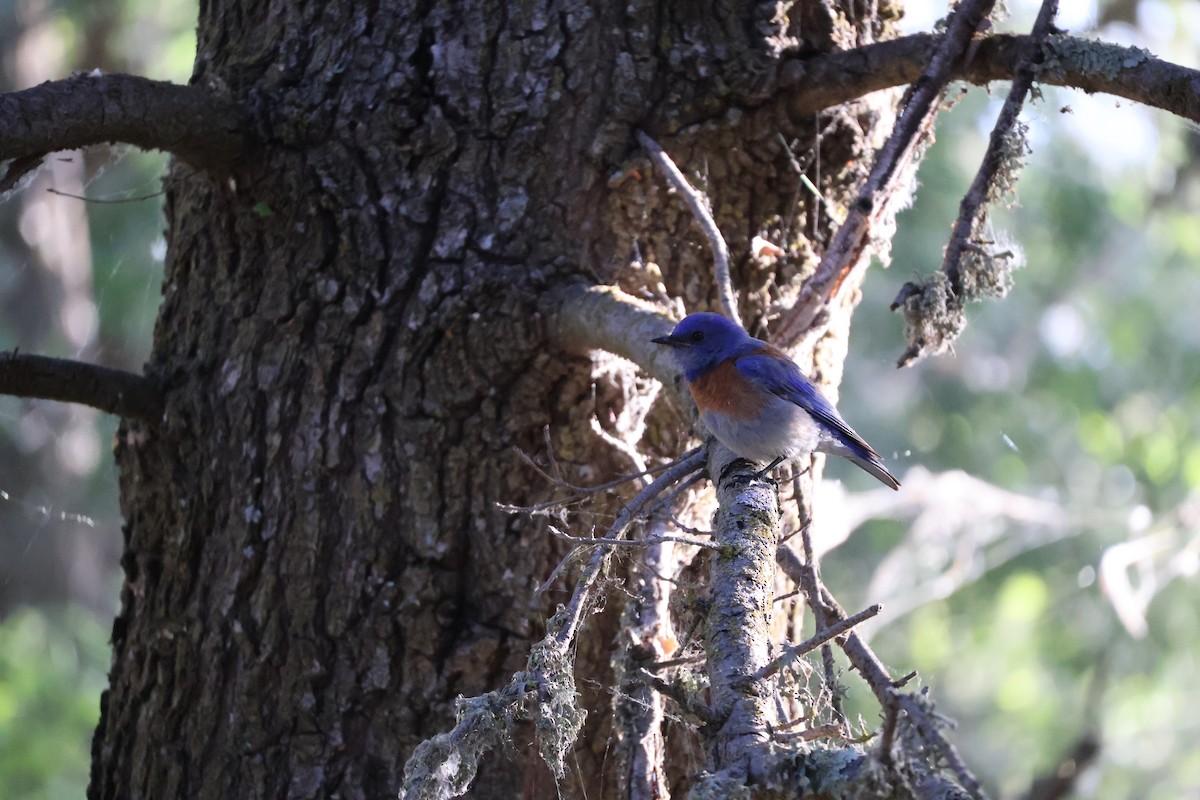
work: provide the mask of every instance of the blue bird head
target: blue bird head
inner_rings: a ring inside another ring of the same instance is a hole
[[[715,367],[723,361],[740,353],[750,344],[760,344],[750,337],[748,333],[737,324],[718,314],[706,312],[690,314],[679,322],[670,335],[652,339],[654,343],[666,345],[673,348],[676,359],[689,381]]]

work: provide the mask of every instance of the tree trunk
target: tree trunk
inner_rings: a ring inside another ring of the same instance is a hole
[[[565,597],[561,583],[543,599],[532,594],[565,552],[538,519],[501,510],[562,495],[519,451],[571,484],[597,483],[634,468],[627,451],[593,432],[592,419],[614,437],[659,456],[677,455],[687,443],[680,421],[627,362],[566,355],[548,335],[540,304],[546,292],[571,281],[618,285],[673,312],[705,308],[714,298],[709,252],[692,217],[636,149],[634,128],[648,129],[707,194],[732,251],[743,316],[760,330],[769,307],[792,296],[830,232],[829,216],[802,187],[796,161],[836,209],[868,164],[872,137],[888,107],[863,104],[793,120],[763,95],[782,53],[850,47],[883,34],[883,22],[813,0],[785,7],[634,3],[597,7],[582,3],[300,3],[211,0],[201,3],[195,79],[251,109],[264,146],[250,165],[221,177],[175,164],[168,179],[166,276],[150,366],[169,386],[162,424],[124,423],[117,444],[126,540],[122,610],[113,631],[114,663],[95,743],[91,798],[373,798],[395,795],[406,758],[421,740],[453,724],[456,696],[495,689],[522,667],[546,612]],[[623,593],[614,590],[605,613],[589,622],[576,656],[582,707],[592,710],[561,787],[526,746],[533,730],[485,762],[472,797],[612,796],[619,792],[609,717],[612,649]],[[819,352],[818,375],[837,382],[853,293]],[[756,234],[785,246],[789,257],[769,268],[748,255]],[[603,525],[615,500],[600,498],[571,516],[572,526]]]

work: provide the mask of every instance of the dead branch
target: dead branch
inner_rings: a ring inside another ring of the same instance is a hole
[[[14,352],[0,353],[0,394],[82,404],[123,417],[151,422],[161,419],[163,408],[162,390],[158,382],[148,377],[110,368],[76,361],[21,354]]]
[[[981,164],[962,202],[944,258],[943,269],[949,278],[952,291],[961,298],[963,294],[960,264],[964,250],[978,226],[986,202],[997,197],[996,180],[1006,160],[1009,139],[1012,135],[1036,74],[1036,65],[1043,51],[1047,37],[1053,29],[1053,22],[1058,6],[1058,0],[1044,0],[1031,31],[1027,48],[1020,60],[1014,74],[1010,90],[989,137],[989,143]]]
[[[682,172],[654,139],[639,129],[635,134],[639,142],[647,151],[654,162],[669,180],[679,195],[683,197],[708,239],[713,250],[716,286],[720,303],[725,316],[741,325],[741,321],[731,279],[728,247],[711,213],[707,199],[703,194],[691,186]]]
[[[578,734],[584,715],[576,706],[572,644],[586,613],[592,607],[595,585],[611,553],[610,547],[596,549],[579,579],[570,602],[547,622],[547,635],[531,649],[526,669],[515,674],[506,687],[480,696],[460,699],[458,720],[454,728],[420,743],[406,764],[401,797],[423,797],[436,786],[451,785],[456,794],[464,793],[476,774],[479,758],[499,743],[513,720],[528,713],[526,707],[535,696],[538,700],[537,725],[541,755],[553,772],[561,778],[564,755]],[[707,453],[701,450],[675,462],[624,506],[608,530],[607,538],[621,539],[645,508],[675,483],[703,467]]]
[[[652,502],[664,491],[703,466],[707,453],[702,450],[679,460],[640,492],[623,507],[606,534],[606,538],[613,540],[622,538],[646,505]],[[589,605],[594,584],[611,552],[609,548],[600,547],[596,550],[581,577],[566,611],[566,622],[559,631],[557,641],[564,645],[572,640],[578,628],[584,611]]]
[[[720,550],[718,546],[709,541],[693,537],[664,534],[651,536],[636,540],[582,537],[573,536],[553,526],[548,526],[552,533],[558,538],[571,543],[574,547],[584,547],[588,546],[617,548],[624,547],[639,547],[643,548],[666,543],[676,543],[711,550]]]
[[[945,251],[941,273],[921,285],[906,282],[891,310],[902,309],[906,322],[907,346],[896,366],[908,366],[925,354],[936,354],[946,351],[965,327],[966,319],[963,309],[967,302],[1005,295],[1011,285],[1011,273],[1020,263],[1011,250],[982,240],[981,233],[985,226],[989,206],[1012,193],[1027,150],[1023,125],[1018,118],[1047,50],[1046,41],[1053,29],[1053,20],[1057,10],[1057,0],[1044,0],[1031,32],[1026,50],[1017,64],[1010,90],[990,134],[988,147],[970,187],[962,199],[951,237]]]
[[[618,755],[627,787],[625,795],[630,800],[656,800],[670,794],[666,783],[665,744],[662,728],[665,717],[663,692],[656,682],[669,685],[647,672],[641,665],[655,662],[674,652],[677,646],[669,612],[672,584],[656,577],[661,571],[672,572],[676,564],[675,548],[668,543],[650,546],[633,568],[631,596],[624,609],[619,633],[616,640],[617,648],[611,660],[617,690],[614,694],[613,713]],[[649,526],[654,538],[662,534],[664,523]]]
[[[36,87],[0,95],[0,161],[9,161],[5,176],[0,181],[0,191],[8,190],[46,154],[106,142],[124,142],[146,149],[166,150],[197,168],[229,172],[252,150],[246,122],[236,104],[202,87],[173,84],[129,75],[92,73],[44,83]]]
[[[757,675],[761,678],[766,678],[792,663],[800,657],[845,633],[863,621],[877,615],[882,609],[881,605],[876,604],[834,624],[822,630],[802,643],[786,647],[783,653],[761,669]]]

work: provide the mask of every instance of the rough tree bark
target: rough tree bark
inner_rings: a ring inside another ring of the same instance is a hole
[[[399,788],[404,761],[422,739],[448,728],[459,696],[499,687],[523,667],[541,620],[566,595],[533,593],[565,551],[537,517],[510,514],[498,504],[529,505],[559,495],[561,484],[592,484],[638,466],[642,455],[677,456],[689,440],[670,404],[657,398],[657,384],[620,359],[578,353],[604,343],[627,356],[635,331],[607,337],[604,292],[580,292],[578,285],[614,286],[667,315],[709,307],[715,298],[707,246],[691,216],[634,144],[636,130],[649,132],[710,198],[729,245],[741,314],[755,333],[802,293],[890,127],[894,97],[857,94],[915,79],[940,40],[914,36],[896,45],[867,46],[890,35],[891,3],[836,3],[824,0],[737,6],[636,1],[607,8],[576,2],[254,3],[251,0],[206,0],[201,5],[193,89],[87,78],[0,99],[1,188],[14,183],[54,147],[41,147],[39,128],[61,123],[62,135],[126,138],[172,150],[181,157],[167,177],[169,243],[162,307],[147,375],[133,382],[164,402],[161,416],[127,417],[117,439],[125,529],[123,608],[114,626],[111,684],[95,739],[90,798],[388,796]],[[568,778],[556,783],[518,731],[507,757],[491,754],[471,791],[473,797],[611,796],[623,793],[626,752],[603,710],[634,695],[609,696],[615,668],[609,664],[614,648],[630,654],[649,606],[628,606],[626,630],[617,635],[626,594],[611,590],[574,651],[581,704],[590,715],[571,757]],[[1194,73],[1115,49],[1090,68],[1077,47],[1058,47],[1044,75],[1057,80],[1136,93],[1130,75],[1145,77],[1149,102],[1178,104],[1177,113],[1198,117]],[[810,374],[836,387],[862,270],[825,264],[823,285],[841,287],[832,305],[813,310]],[[1002,78],[1024,51],[1019,37],[985,41],[949,73]],[[679,759],[655,777],[648,794],[685,787],[696,766]],[[606,524],[618,499],[577,507],[574,528]],[[155,97],[179,100],[172,113],[129,127]],[[755,236],[780,245],[785,257],[768,264],[750,254]],[[887,219],[860,201],[876,246],[888,240]],[[918,714],[918,699],[893,704],[883,736],[890,743],[900,711]],[[859,663],[882,694],[891,676],[862,653]],[[612,658],[623,681],[633,662]],[[814,57],[861,47],[844,59]]]

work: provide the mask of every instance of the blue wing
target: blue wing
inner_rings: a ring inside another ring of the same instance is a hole
[[[736,357],[735,364],[740,374],[752,383],[778,397],[795,404],[809,414],[822,427],[821,443],[815,449],[847,458],[892,489],[899,489],[899,482],[884,465],[880,456],[847,424],[829,401],[819,390],[782,351],[770,345],[756,341],[752,348]]]
[[[740,373],[752,382],[775,395],[795,404],[807,412],[824,427],[830,437],[851,450],[856,456],[871,461],[878,461],[880,457],[867,442],[846,423],[831,403],[785,354],[770,345],[766,345],[738,358],[735,364]]]

